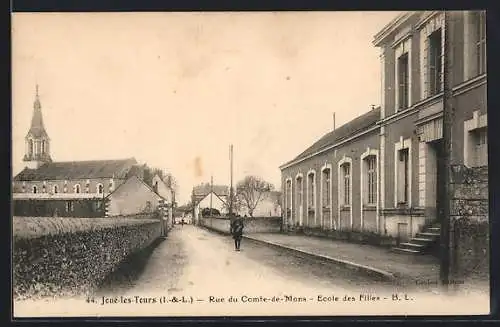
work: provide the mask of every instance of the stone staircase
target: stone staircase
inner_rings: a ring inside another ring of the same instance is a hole
[[[441,229],[440,224],[436,222],[424,228],[421,232],[417,233],[414,237],[407,242],[401,243],[397,246],[391,249],[392,251],[400,253],[411,254],[426,254],[432,251],[435,245],[439,242]]]

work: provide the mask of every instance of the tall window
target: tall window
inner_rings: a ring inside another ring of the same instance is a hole
[[[488,154],[487,156],[487,130],[486,128],[482,128],[474,131],[475,145],[474,153],[475,157],[474,163],[475,162],[475,167],[487,166],[488,162],[487,161]]]
[[[310,173],[308,176],[308,207],[314,209],[315,207],[315,175],[314,173]]]
[[[80,193],[81,189],[80,191],[80,185],[78,184],[76,184],[74,188],[74,192],[76,193]]]
[[[34,144],[33,140],[29,140],[29,156],[33,156],[34,150]]]
[[[397,184],[398,204],[408,204],[409,200],[410,193],[409,186],[410,181],[409,170],[409,148],[405,148],[398,151],[397,174],[398,182]]]
[[[296,182],[297,200],[297,207],[301,206],[303,202],[303,186],[302,177],[298,177]]]
[[[98,184],[98,187],[97,188],[98,194],[103,194],[103,186],[102,184]]]
[[[442,81],[442,61],[443,57],[442,49],[442,45],[441,28],[440,28],[433,32],[429,36],[429,87],[430,95],[435,95],[442,91],[441,83]]]
[[[37,186],[33,186],[32,190],[34,194],[35,193],[36,195],[37,191]]]
[[[480,12],[473,12],[475,30],[476,48],[476,61],[478,69],[478,74],[482,74],[486,72],[486,16],[484,11]]]
[[[322,188],[323,195],[322,200],[323,198],[323,205],[324,207],[328,207],[332,204],[330,203],[331,195],[331,173],[329,168],[326,169],[322,171],[323,177],[323,190]]]
[[[58,193],[58,187],[59,186],[55,185],[53,187],[53,193],[56,194]]]
[[[367,204],[373,205],[376,204],[377,192],[377,178],[376,159],[376,155],[370,155],[365,159],[366,163],[367,173],[366,171],[367,177],[367,183],[366,187],[367,193]]]
[[[287,180],[286,183],[285,197],[286,205],[286,212],[289,217],[291,214],[291,199],[292,185],[291,180]]]
[[[46,185],[43,185],[42,188],[42,193],[46,193]]]
[[[73,201],[67,201],[66,204],[66,212],[73,212],[74,208],[74,206]]]
[[[342,183],[340,188],[341,190],[341,200],[343,205],[350,205],[351,201],[350,196],[350,191],[351,171],[351,167],[350,163],[343,163],[341,167],[341,175],[342,173],[341,183]]]
[[[42,140],[41,145],[41,153],[44,154],[45,152],[45,144],[46,146],[45,140]]]
[[[404,109],[408,107],[409,103],[409,58],[408,53],[405,53],[399,57],[397,61],[398,73],[398,109]]]

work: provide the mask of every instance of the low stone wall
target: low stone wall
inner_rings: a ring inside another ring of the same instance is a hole
[[[396,237],[393,237],[389,235],[386,236],[378,234],[374,232],[367,232],[345,231],[326,230],[319,228],[304,228],[291,233],[299,234],[316,237],[326,238],[334,240],[341,240],[350,242],[354,243],[375,245],[389,248],[397,245],[398,241]]]
[[[244,234],[261,233],[276,233],[280,232],[281,228],[281,217],[252,217],[254,218],[246,217],[248,218],[243,218],[244,222]],[[230,228],[230,218],[207,217],[203,218],[200,218],[200,221],[203,226],[219,231],[228,233]]]
[[[489,277],[489,261],[490,251],[489,228],[488,183],[488,167],[473,168],[469,168],[462,166],[454,166],[452,170],[452,190],[453,194],[451,206],[451,223],[450,229],[451,271],[454,278],[459,279],[475,278],[484,279]]]
[[[13,295],[15,299],[67,296],[90,294],[127,256],[148,246],[160,236],[161,229],[159,219],[142,219],[121,217],[109,218],[65,218],[43,217],[13,217]]]

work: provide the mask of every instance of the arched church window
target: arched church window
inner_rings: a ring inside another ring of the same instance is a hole
[[[33,186],[32,191],[33,189],[33,193],[37,193],[37,186]]]
[[[29,155],[32,156],[34,151],[34,141],[32,140],[27,141],[29,142]]]
[[[80,193],[80,185],[78,184],[76,184],[74,188],[74,192],[76,193]]]
[[[54,185],[53,189],[53,193],[56,194],[58,193],[58,186],[56,185]]]
[[[103,186],[102,184],[98,184],[97,188],[98,194],[103,194]]]

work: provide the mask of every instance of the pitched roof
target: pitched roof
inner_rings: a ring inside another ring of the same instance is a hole
[[[151,187],[140,178],[134,175],[129,178],[123,183],[118,186],[114,191],[107,196],[108,198],[116,196],[123,189],[129,188],[129,192],[131,188],[135,191],[138,191],[140,187],[141,187],[156,195],[158,198],[162,198],[161,195],[157,194]]]
[[[361,132],[375,126],[380,118],[380,107],[378,107],[350,121],[331,132],[326,134],[304,151],[292,160],[284,164],[283,166],[287,165],[293,162],[307,157],[313,154],[352,136],[356,133]]]
[[[220,196],[225,196],[229,195],[229,187],[224,185],[213,185],[213,189],[212,186],[208,183],[204,183],[206,184],[201,184],[194,187],[193,190],[193,194],[196,196],[204,196],[208,194],[213,190],[214,193]]]
[[[213,185],[213,189],[209,182],[193,187],[192,198],[194,203],[197,203],[204,199],[210,193],[212,189],[213,193],[223,201],[222,197],[226,197],[229,196],[229,187],[224,185]]]
[[[35,138],[45,137],[48,138],[48,135],[46,131],[43,123],[43,119],[42,115],[41,106],[38,94],[38,87],[37,85],[36,97],[35,97],[33,114],[30,128],[26,137],[31,136]]]
[[[26,168],[13,178],[17,181],[54,180],[90,179],[95,178],[125,178],[127,174],[138,162],[133,158],[127,158],[129,159],[111,160],[81,161],[65,162],[56,162],[46,163],[36,169],[32,169]]]

